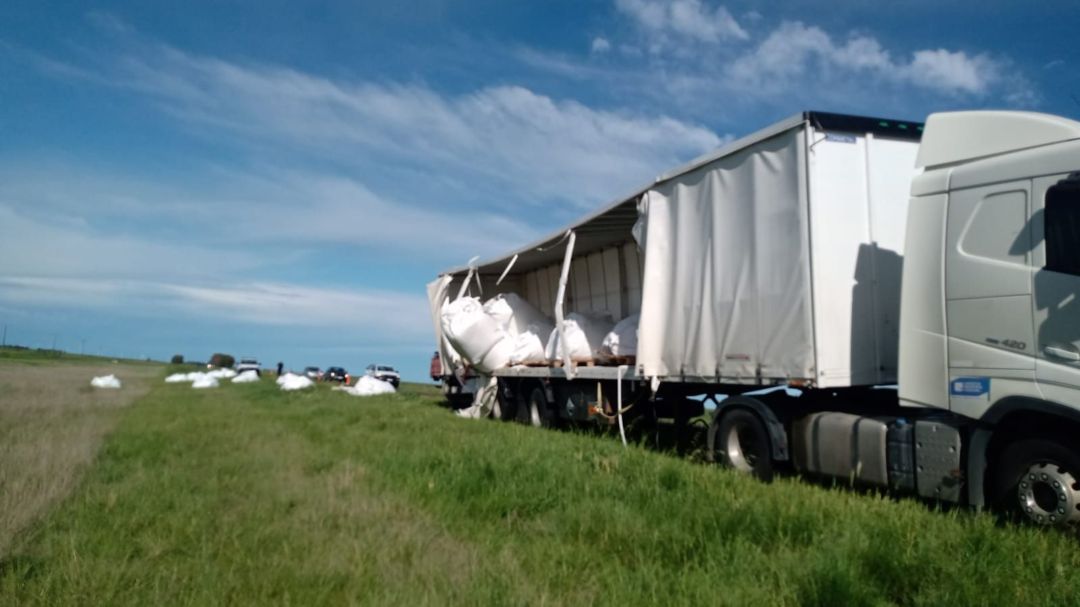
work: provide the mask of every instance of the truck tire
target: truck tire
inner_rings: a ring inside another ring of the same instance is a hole
[[[1080,524],[1080,454],[1054,439],[1025,439],[1010,444],[1000,453],[995,468],[992,501],[1001,511],[1015,520],[1046,526],[1063,526]]]
[[[522,422],[535,427],[551,428],[555,426],[554,414],[548,401],[546,392],[542,386],[534,383],[531,387],[527,386],[520,413],[520,418]]]
[[[773,472],[770,445],[770,437],[765,426],[755,414],[745,409],[732,408],[722,413],[714,437],[713,447],[714,451],[714,460],[726,467],[750,474],[759,479],[767,482],[772,480]]]
[[[511,387],[504,380],[500,379],[498,384],[496,400],[492,412],[492,418],[502,421],[509,421],[517,419],[518,415],[518,399]]]

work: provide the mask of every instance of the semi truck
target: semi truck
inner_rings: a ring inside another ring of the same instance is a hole
[[[688,419],[708,412],[707,455],[720,464],[766,479],[781,469],[978,508],[989,506],[1039,525],[1065,526],[1080,522],[1080,122],[1031,112],[979,111],[932,114],[922,123],[806,111],[772,125],[659,177],[564,229],[506,255],[449,269],[427,286],[443,374],[463,376],[462,362],[442,334],[439,313],[453,297],[513,292],[560,324],[568,313],[606,313],[616,320],[639,314],[637,355],[582,365],[566,356],[545,365],[509,366],[489,371],[497,394],[492,416],[539,425],[618,419],[635,414]]]

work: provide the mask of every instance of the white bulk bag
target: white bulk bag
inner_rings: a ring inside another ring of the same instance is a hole
[[[572,360],[580,362],[592,361],[605,336],[612,329],[613,324],[608,316],[595,316],[576,313],[571,313],[564,320],[564,329],[569,355]],[[563,352],[559,342],[559,332],[557,328],[551,332],[546,349],[546,355],[549,360],[560,360],[563,356]]]
[[[114,375],[110,374],[110,375],[92,378],[91,382],[91,386],[98,388],[117,389],[121,388],[122,382]]]
[[[203,373],[199,373],[192,383],[192,388],[197,389],[203,389],[216,388],[220,385],[218,379],[207,374]]]
[[[547,361],[544,342],[540,336],[549,336],[553,328],[549,325],[540,328],[534,325],[514,338],[514,348],[511,358],[511,365],[530,363],[543,363]]]
[[[618,322],[612,330],[604,338],[600,350],[600,354],[612,356],[636,356],[638,328],[640,317],[637,313]]]
[[[483,304],[484,311],[503,327],[513,338],[529,330],[534,326],[541,328],[546,326],[546,330],[538,334],[546,336],[554,323],[528,302],[514,293],[503,293],[495,296]]]
[[[485,313],[478,299],[471,297],[462,297],[445,307],[442,314],[442,325],[443,331],[453,349],[476,369],[482,372],[488,372],[509,364],[513,350],[513,343],[506,331],[497,321]]]

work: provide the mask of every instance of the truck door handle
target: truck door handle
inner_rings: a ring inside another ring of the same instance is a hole
[[[1074,350],[1056,346],[1045,346],[1044,351],[1047,355],[1064,360],[1072,362],[1080,362],[1080,353]]]

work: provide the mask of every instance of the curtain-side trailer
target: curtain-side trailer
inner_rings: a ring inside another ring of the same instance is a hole
[[[464,375],[442,333],[438,316],[446,301],[461,293],[513,292],[559,322],[570,312],[639,315],[637,357],[587,367],[567,358],[546,366],[513,366],[497,369],[497,416],[541,425],[619,416],[628,408],[686,419],[709,407],[708,453],[720,463],[766,478],[778,467],[980,507],[991,502],[1039,524],[1069,524],[1080,520],[1080,122],[1023,112],[959,112],[933,115],[923,124],[807,111],[754,133],[670,173],[559,232],[503,257],[447,271],[428,286],[442,369]]]

